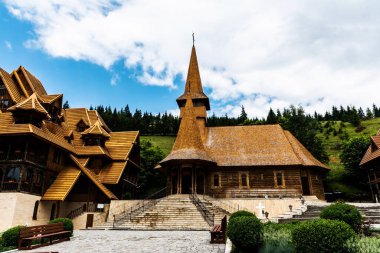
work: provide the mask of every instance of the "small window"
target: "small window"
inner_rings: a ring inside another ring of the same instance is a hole
[[[54,152],[53,162],[57,164],[59,164],[61,159],[61,151],[56,149]]]
[[[275,171],[274,174],[275,187],[285,187],[284,172],[282,171]]]
[[[39,201],[36,201],[34,206],[33,215],[32,219],[35,220],[37,220],[37,216],[39,204]]]
[[[215,188],[220,187],[220,174],[214,174],[213,177],[213,187]]]
[[[9,167],[7,172],[6,179],[4,179],[8,182],[17,182],[20,180],[20,176],[21,168],[19,166],[15,166],[13,167]]]

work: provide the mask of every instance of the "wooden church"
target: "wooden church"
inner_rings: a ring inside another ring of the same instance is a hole
[[[204,94],[199,71],[195,47],[193,45],[184,93],[176,99],[180,110],[181,122],[176,140],[170,154],[156,167],[167,175],[167,183],[169,194],[186,194],[190,192],[195,192],[199,194],[206,194],[214,197],[225,198],[271,197],[294,197],[304,195],[315,195],[320,199],[324,199],[323,177],[329,169],[312,155],[290,132],[285,130],[279,125],[262,125],[218,127],[207,127],[207,112],[210,108],[209,98]]]

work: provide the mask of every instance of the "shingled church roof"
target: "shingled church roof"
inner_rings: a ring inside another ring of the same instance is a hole
[[[193,101],[197,99],[209,99],[203,92],[195,49],[193,45],[189,66],[189,70],[184,93],[176,100],[181,108],[182,106],[181,102],[186,101],[186,105],[182,112],[182,116],[178,133],[175,143],[170,154],[159,163],[162,168],[170,161],[200,160],[215,163],[219,166],[290,166],[308,166],[328,169],[328,167],[319,161],[288,131],[283,130],[280,125],[229,126],[227,127],[206,127],[201,124],[197,124],[197,119],[194,113]],[[200,131],[206,135],[201,139]],[[199,127],[205,127],[205,129],[199,129]]]

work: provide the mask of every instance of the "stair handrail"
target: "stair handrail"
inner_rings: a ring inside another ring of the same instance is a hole
[[[167,187],[164,187],[145,198],[141,201],[135,205],[130,207],[131,208],[125,208],[125,205],[124,207],[124,211],[116,215],[113,215],[113,227],[115,227],[115,223],[117,223],[126,217],[129,217],[129,220],[131,220],[139,214],[151,208],[159,202],[159,200],[167,195],[166,193]],[[160,195],[158,195],[165,191],[165,192],[164,196]]]
[[[212,203],[216,206],[217,206],[229,212],[230,213],[232,213],[240,210],[240,208],[239,204],[236,204],[228,202],[228,200],[223,200],[223,201],[213,198],[210,197],[209,200]]]
[[[189,197],[192,202],[196,207],[210,227],[213,227],[214,225],[214,219],[215,215],[209,210],[207,208],[204,204],[199,198],[197,194],[190,189]]]
[[[84,204],[77,208],[70,211],[66,216],[66,218],[74,219],[75,218],[81,215],[86,212],[103,212],[104,210],[104,208],[98,208],[98,204],[96,203],[87,203],[89,204]]]

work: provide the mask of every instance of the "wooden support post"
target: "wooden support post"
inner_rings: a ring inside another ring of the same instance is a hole
[[[28,144],[29,146],[28,140],[25,145],[25,148],[23,160],[26,161],[27,157],[28,149]]]
[[[3,188],[3,185],[4,181],[6,172],[6,168],[5,167],[0,169],[2,170],[2,175],[0,185],[0,192],[1,192]]]
[[[372,197],[373,201],[375,201],[375,198],[371,182],[370,175],[370,171],[369,169],[367,173],[368,177],[368,181]]]

